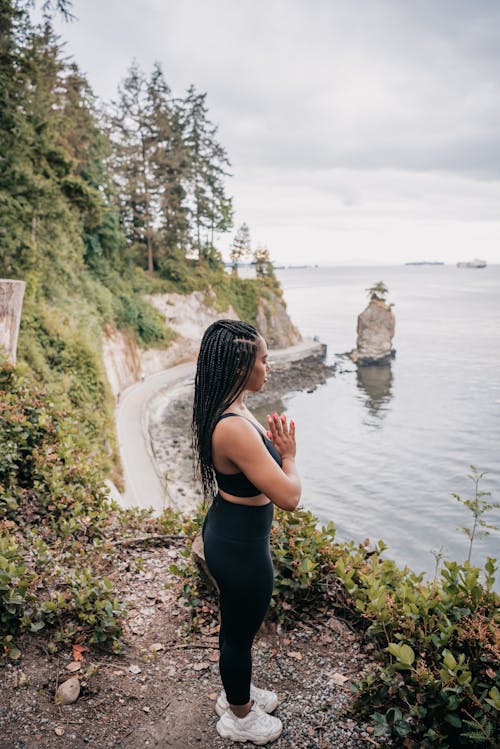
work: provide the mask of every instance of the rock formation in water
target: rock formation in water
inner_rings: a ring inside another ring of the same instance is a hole
[[[20,280],[0,279],[0,351],[6,356],[8,361],[15,367],[16,361],[17,344],[25,286],[25,282]]]
[[[348,354],[354,362],[360,365],[387,364],[395,355],[395,351],[392,347],[392,341],[395,331],[395,317],[391,308],[385,301],[374,294],[365,310],[358,316],[357,333],[357,348]]]

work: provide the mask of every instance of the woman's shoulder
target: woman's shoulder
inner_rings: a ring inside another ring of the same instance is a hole
[[[250,419],[245,415],[233,412],[225,412],[220,418],[215,427],[213,434],[214,438],[243,439],[259,437],[258,432],[262,430],[257,423]]]

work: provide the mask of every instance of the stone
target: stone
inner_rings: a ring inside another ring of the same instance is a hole
[[[340,673],[336,672],[332,676],[330,680],[331,683],[340,686],[344,685],[345,682],[348,681],[348,677],[347,677]]]
[[[356,363],[362,366],[377,364],[387,364],[395,355],[395,351],[392,347],[392,341],[395,331],[395,316],[390,306],[383,300],[373,295],[368,305],[358,317],[357,332],[357,348],[349,353],[350,358]]]
[[[138,665],[134,664],[132,664],[129,668],[129,672],[135,675],[137,675],[141,673],[141,669]]]
[[[209,668],[210,666],[211,665],[207,662],[201,662],[197,663],[194,663],[192,667],[194,671],[201,671]]]
[[[195,537],[192,546],[192,554],[197,564],[215,591],[218,592],[218,587],[216,582],[209,570],[205,560],[203,541],[201,533]]]
[[[153,652],[159,652],[165,650],[165,648],[164,644],[160,643],[154,643],[150,645],[150,650]]]
[[[77,700],[80,693],[80,681],[77,676],[73,676],[64,682],[57,688],[55,700],[56,704],[65,705],[74,703]]]

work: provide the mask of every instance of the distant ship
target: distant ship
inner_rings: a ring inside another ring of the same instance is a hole
[[[445,263],[441,261],[414,261],[410,262],[406,262],[405,265],[410,266],[424,266],[422,265],[429,266],[444,265]]]
[[[468,261],[461,261],[457,262],[457,267],[462,268],[485,268],[487,265],[487,261],[476,258],[474,260]]]

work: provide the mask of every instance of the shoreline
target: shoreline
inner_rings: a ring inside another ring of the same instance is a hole
[[[193,512],[201,499],[199,484],[194,478],[190,435],[191,429],[192,397],[194,385],[194,368],[191,376],[160,388],[147,402],[143,420],[144,438],[149,442],[157,471],[163,482],[166,494],[164,506],[185,513]],[[336,365],[325,365],[326,345],[317,341],[307,340],[300,344],[284,349],[270,351],[271,374],[265,388],[258,393],[249,395],[247,401],[250,408],[255,409],[263,408],[266,403],[282,401],[294,392],[306,390],[311,392],[335,373]]]

